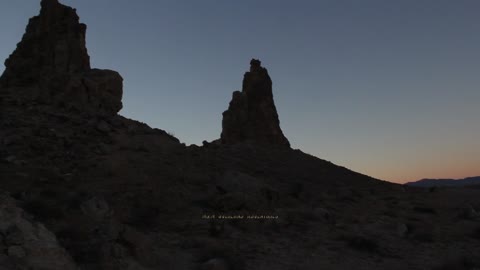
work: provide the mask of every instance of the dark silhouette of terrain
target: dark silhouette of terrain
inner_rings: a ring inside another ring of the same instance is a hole
[[[270,77],[258,60],[252,60],[250,70],[244,76],[242,92],[236,92],[224,117],[221,138],[203,146],[187,146],[164,131],[118,115],[123,90],[121,76],[114,71],[91,69],[85,43],[85,25],[81,24],[75,10],[52,0],[42,0],[40,15],[32,18],[18,47],[6,61],[6,69],[0,79],[0,269],[113,269],[180,269],[224,270],[263,269],[472,269],[479,267],[480,241],[480,197],[477,189],[428,190],[388,183],[352,171],[291,148],[281,130],[273,99]]]
[[[461,179],[424,179],[413,182],[409,182],[405,185],[416,187],[460,187],[471,186],[480,185],[480,176],[476,177],[469,177]]]

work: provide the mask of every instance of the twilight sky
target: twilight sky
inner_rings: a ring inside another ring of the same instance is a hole
[[[87,45],[93,67],[117,70],[124,77],[123,115],[173,133],[186,145],[219,138],[221,130],[221,113],[227,109],[233,91],[241,88],[242,79],[251,58],[259,58],[268,70],[273,82],[274,97],[282,128],[293,147],[351,169],[378,178],[399,183],[424,178],[460,178],[480,175],[480,15],[480,0],[314,0],[310,1],[256,0],[189,0],[59,0],[76,8],[82,21],[87,24]],[[39,12],[39,0],[0,1],[0,59],[7,58],[21,38],[28,20]]]

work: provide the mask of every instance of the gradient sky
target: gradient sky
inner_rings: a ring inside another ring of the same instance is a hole
[[[87,23],[87,44],[93,67],[118,70],[124,78],[123,115],[173,133],[185,144],[196,144],[219,137],[221,130],[221,113],[227,109],[233,91],[241,88],[242,79],[252,57],[260,59],[272,77],[274,96],[282,128],[293,147],[351,169],[378,178],[399,183],[424,178],[461,178],[480,174],[480,1],[474,0],[318,0],[314,1],[244,0],[163,1],[159,0],[60,0],[65,4],[76,7],[82,22]],[[40,0],[0,1],[0,58],[6,59],[21,38],[29,17],[38,14]]]

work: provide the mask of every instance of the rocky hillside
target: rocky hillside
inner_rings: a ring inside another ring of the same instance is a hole
[[[259,60],[253,60],[244,78],[242,92],[235,92],[223,120],[220,139],[202,146],[187,146],[165,132],[116,114],[121,109],[122,77],[114,71],[91,69],[85,42],[86,26],[80,23],[75,10],[54,0],[42,0],[40,14],[30,19],[25,34],[17,48],[5,62],[6,69],[0,81],[0,269],[139,269],[201,269],[206,270],[291,269],[472,269],[479,267],[480,241],[480,197],[477,190],[464,189],[428,191],[405,187],[370,178],[291,148],[281,130],[272,94],[271,79]]]

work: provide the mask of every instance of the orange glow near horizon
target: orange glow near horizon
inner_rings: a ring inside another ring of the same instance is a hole
[[[480,176],[480,146],[471,133],[469,136],[463,136],[463,141],[451,139],[437,140],[431,139],[414,142],[409,144],[405,143],[404,147],[394,145],[395,140],[389,141],[382,145],[377,144],[372,146],[368,144],[360,144],[360,147],[354,147],[353,143],[358,143],[347,139],[340,141],[335,141],[336,144],[327,144],[328,148],[324,146],[320,146],[314,151],[322,153],[315,155],[320,158],[328,160],[336,164],[357,172],[382,180],[402,184],[427,178],[430,179],[463,179],[463,178]],[[337,151],[342,155],[335,155]],[[317,149],[323,148],[322,152]]]
[[[369,168],[366,167],[360,168],[357,171],[375,178],[395,183],[403,184],[408,182],[420,180],[425,178],[434,179],[461,179],[471,177],[480,176],[479,162],[475,160],[464,160],[458,159],[457,162],[448,163],[448,159],[443,162],[439,162],[438,160],[433,160],[429,162],[418,163],[414,164],[408,163],[397,165],[396,167],[392,166]],[[356,168],[348,168],[354,170]]]

